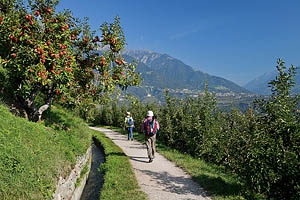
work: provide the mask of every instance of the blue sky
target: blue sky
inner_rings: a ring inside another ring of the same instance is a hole
[[[97,29],[104,21],[111,22],[117,14],[121,19],[121,24],[125,34],[128,49],[146,49],[160,53],[165,53],[180,60],[198,70],[230,80],[238,84],[242,85],[264,73],[275,70],[277,57],[285,60],[287,65],[300,65],[300,0],[294,0],[170,0],[85,0],[60,0],[59,9],[66,8],[70,9],[74,16],[81,18],[87,17],[93,29]]]

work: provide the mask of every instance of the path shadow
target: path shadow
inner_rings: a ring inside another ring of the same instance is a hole
[[[128,147],[131,149],[145,149],[146,151],[146,147],[145,146],[137,145],[132,145]]]
[[[130,140],[123,138],[125,139],[116,138],[112,138],[113,141],[128,141]]]
[[[142,157],[134,156],[132,156],[128,157],[132,160],[139,162],[148,163],[148,162],[149,161],[145,160],[144,159],[148,159],[148,157]],[[145,158],[143,159],[141,158]]]
[[[174,176],[170,175],[167,171],[159,173],[147,170],[140,170],[141,172],[146,174],[152,177],[152,179],[158,182],[158,184],[164,185],[165,188],[164,191],[173,193],[181,195],[190,194],[196,195],[199,196],[207,197],[207,195],[203,189],[197,184],[190,179],[182,176]]]
[[[242,186],[240,184],[234,183],[229,183],[220,177],[217,177],[205,175],[199,175],[201,176],[197,176],[193,177],[194,180],[201,184],[202,182],[204,186],[205,184],[205,189],[209,191],[212,194],[223,196],[229,196],[238,195],[240,194],[242,190]]]

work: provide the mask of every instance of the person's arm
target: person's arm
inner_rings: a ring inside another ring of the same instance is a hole
[[[141,129],[144,133],[145,125],[145,121],[144,119],[141,126]]]
[[[156,122],[157,130],[161,129],[160,128],[160,127],[157,119]]]

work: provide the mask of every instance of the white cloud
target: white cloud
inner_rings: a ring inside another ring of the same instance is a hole
[[[199,32],[201,30],[197,29],[193,29],[195,30],[188,30],[180,33],[176,33],[176,34],[170,36],[169,38],[172,40],[176,40],[186,37],[188,35]]]

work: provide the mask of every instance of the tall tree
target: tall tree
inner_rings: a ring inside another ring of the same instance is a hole
[[[103,35],[99,36],[91,31],[86,21],[81,21],[73,17],[70,11],[56,12],[56,7],[59,2],[58,0],[30,0],[24,1],[12,0],[1,0],[0,21],[0,72],[2,77],[0,81],[0,91],[2,96],[9,97],[13,104],[18,106],[25,111],[29,120],[34,121],[40,120],[43,112],[49,108],[53,101],[57,101],[75,105],[80,103],[83,99],[92,97],[98,100],[102,100],[107,97],[107,94],[114,92],[118,88],[125,89],[129,86],[138,85],[140,81],[140,76],[135,71],[135,66],[126,62],[120,53],[126,44],[124,35],[117,16],[113,23],[104,23],[99,29]],[[100,48],[107,49],[100,54],[97,52]]]
[[[259,117],[258,125],[259,129],[255,134],[256,138],[253,142],[252,151],[250,148],[248,157],[250,160],[248,166],[252,167],[243,173],[245,175],[249,185],[258,191],[264,193],[270,198],[287,199],[299,199],[300,197],[299,189],[300,183],[300,164],[299,160],[300,144],[300,140],[299,113],[297,109],[297,106],[299,102],[299,95],[291,96],[291,90],[295,83],[294,81],[294,77],[296,73],[296,67],[292,66],[287,69],[282,60],[278,59],[277,64],[278,75],[274,80],[270,81],[269,85],[271,88],[272,94],[270,98],[266,100],[260,100],[256,101],[256,106],[257,105],[261,114]],[[255,175],[251,173],[255,171]]]

